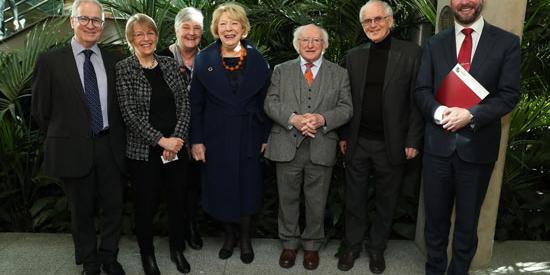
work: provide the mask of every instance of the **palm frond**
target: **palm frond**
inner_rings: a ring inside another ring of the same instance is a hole
[[[436,8],[431,0],[412,0],[406,2],[419,13],[423,18],[429,22],[435,27],[436,23],[437,14],[436,13]]]
[[[23,113],[18,105],[18,101],[27,94],[29,93],[29,87],[32,76],[33,69],[39,54],[50,48],[67,41],[68,37],[61,34],[60,30],[62,25],[67,20],[66,16],[61,18],[55,18],[51,20],[47,20],[43,23],[35,26],[26,36],[24,49],[6,54],[0,56],[0,61],[2,73],[0,76],[0,91],[3,97],[3,101],[0,105],[0,119],[2,119],[9,109],[13,117]],[[13,108],[19,109],[17,115]]]

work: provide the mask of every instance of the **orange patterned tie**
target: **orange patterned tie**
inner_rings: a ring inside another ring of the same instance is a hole
[[[307,63],[305,64],[306,68],[304,75],[309,86],[311,87],[313,83],[313,74],[311,68],[315,65],[312,63]]]

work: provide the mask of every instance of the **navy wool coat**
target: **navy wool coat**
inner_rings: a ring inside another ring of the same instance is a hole
[[[243,40],[247,53],[244,71],[241,77],[238,90],[234,92],[222,63],[220,51],[220,41],[216,41],[200,52],[195,59],[193,76],[191,83],[191,144],[204,144],[206,151],[206,162],[202,167],[202,202],[204,210],[216,219],[227,222],[238,222],[241,216],[253,214],[260,208],[262,199],[261,193],[262,177],[260,160],[262,143],[266,143],[271,123],[263,111],[263,104],[269,82],[269,65],[257,50],[245,40]]]

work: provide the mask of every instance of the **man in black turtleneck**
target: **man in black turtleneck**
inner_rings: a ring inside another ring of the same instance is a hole
[[[394,210],[398,198],[406,160],[415,158],[422,143],[423,124],[421,116],[413,100],[412,93],[414,89],[420,54],[420,46],[394,38],[390,34],[393,23],[393,11],[387,3],[377,0],[370,0],[360,9],[360,19],[364,30],[370,42],[352,49],[346,54],[345,63],[350,79],[354,112],[351,122],[341,132],[340,149],[346,160],[346,174],[345,251],[339,256],[338,269],[345,271],[351,269],[362,248],[363,239],[368,235],[366,247],[370,259],[369,266],[371,272],[378,274],[385,270],[384,252],[391,229]],[[367,232],[367,191],[370,184],[374,184],[374,197],[375,213]]]

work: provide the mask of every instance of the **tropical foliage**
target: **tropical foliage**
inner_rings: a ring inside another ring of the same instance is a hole
[[[550,167],[550,112],[549,98],[550,72],[547,67],[550,62],[550,0],[529,0],[522,46],[522,84],[523,100],[513,112],[496,234],[496,239],[550,239]],[[68,37],[59,36],[60,21],[48,21],[39,25],[29,34],[25,47],[17,52],[0,54],[0,160],[0,231],[66,231],[70,228],[66,201],[58,182],[42,175],[42,138],[29,116],[30,86],[33,66],[39,53],[58,44],[66,42]],[[239,0],[247,9],[252,26],[249,38],[258,47],[272,66],[297,56],[292,44],[292,32],[296,26],[309,23],[321,24],[329,32],[330,46],[324,57],[336,62],[342,59],[347,50],[366,41],[358,19],[359,8],[366,0]],[[160,36],[158,48],[162,49],[174,41],[173,17],[182,7],[191,6],[201,9],[206,17],[202,48],[213,41],[209,31],[212,11],[217,5],[227,1],[185,0],[103,0],[106,9],[120,22],[118,36],[108,38],[107,43],[121,50],[124,20],[131,15],[139,12],[148,14],[157,22]],[[435,10],[431,0],[415,0],[409,1],[389,0],[394,10],[396,25],[392,34],[403,39],[410,39],[420,23],[435,23]],[[412,169],[404,184],[399,206],[395,216],[394,237],[413,238],[416,222],[419,182],[418,170],[421,163],[411,163]],[[256,219],[256,236],[276,237],[277,194],[273,164],[265,161],[264,204]],[[326,224],[329,237],[336,238],[342,236],[343,190],[343,167],[340,161],[335,169],[328,203]],[[132,207],[129,201],[125,206],[124,232],[132,233]],[[201,213],[200,225],[209,234],[215,233],[216,224]],[[156,220],[166,220],[166,212],[161,210]],[[166,230],[159,221],[156,232],[162,233]]]
[[[550,72],[548,66],[550,62],[550,0],[529,0],[524,27],[522,45],[522,63],[521,74],[523,99],[512,113],[509,142],[509,146],[507,152],[495,238],[500,240],[513,239],[523,239],[546,240],[550,239],[550,92]]]
[[[24,48],[17,51],[0,55],[0,89],[1,93],[0,102],[0,158],[3,162],[0,166],[0,229],[15,231],[53,230],[66,229],[68,217],[65,199],[55,180],[43,176],[41,168],[43,152],[42,148],[43,138],[33,125],[29,112],[30,98],[29,92],[33,69],[37,58],[40,53],[56,45],[67,41],[67,37],[63,37],[59,31],[61,25],[66,19],[47,21],[37,26],[28,34]]]

